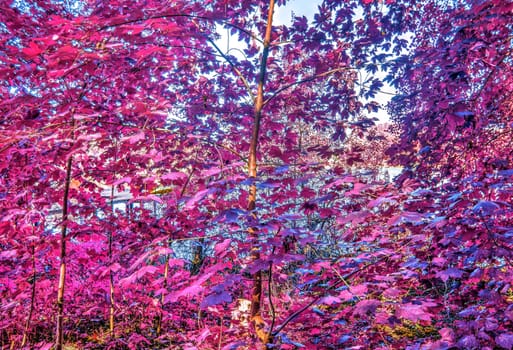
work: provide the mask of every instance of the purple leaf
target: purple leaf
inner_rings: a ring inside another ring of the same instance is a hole
[[[443,282],[445,282],[450,278],[452,278],[457,279],[462,277],[463,273],[464,272],[460,270],[455,268],[448,268],[448,269],[441,271],[440,271],[436,273],[436,277],[441,278]]]
[[[201,309],[205,309],[211,306],[218,305],[222,303],[231,303],[232,299],[232,297],[228,292],[224,291],[220,292],[222,293],[213,293],[206,297],[201,303]]]
[[[479,201],[472,209],[474,213],[479,214],[489,215],[493,214],[496,210],[500,209],[500,206],[496,203],[492,201]]]
[[[499,335],[495,338],[496,344],[501,347],[501,348],[510,350],[513,349],[513,333],[509,332],[507,333],[503,333]]]
[[[464,349],[476,349],[479,347],[479,343],[475,336],[473,335],[466,335],[459,339],[457,345]]]

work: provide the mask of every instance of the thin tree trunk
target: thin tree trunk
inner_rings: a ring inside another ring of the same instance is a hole
[[[114,291],[115,293],[114,284],[114,277],[112,269],[111,270],[112,264],[112,256],[113,248],[112,250],[113,241],[113,237],[112,226],[108,233],[108,250],[109,268],[110,266],[109,275],[109,283],[110,297],[109,320],[109,327],[110,337],[113,338],[114,336],[114,328],[115,324],[114,322],[115,310]],[[110,203],[112,214],[114,216],[114,186],[112,186],[111,191],[110,199]]]
[[[24,329],[24,332],[22,340],[21,347],[24,347],[27,342],[31,319],[33,314],[35,304],[36,286],[36,270],[35,249],[35,245],[32,245],[32,279],[31,298],[31,302],[29,312],[26,321]]]
[[[56,339],[55,350],[62,350],[64,337],[63,323],[64,313],[64,296],[65,288],[66,266],[66,244],[68,221],[68,203],[72,169],[72,156],[70,155],[67,161],[66,170],[66,174],[64,192],[63,198],[62,217],[61,239],[60,252],[60,270],[58,290],[57,303],[58,310],[57,311],[57,322]]]
[[[267,64],[271,39],[273,14],[274,10],[274,0],[270,0],[269,7],[266,30],[263,45],[263,49],[258,80],[257,94],[255,99],[254,112],[254,120],[249,152],[248,167],[248,174],[251,179],[255,180],[257,175],[257,151],[261,118],[264,101],[264,88]],[[251,295],[250,319],[256,334],[265,347],[272,342],[265,328],[265,323],[261,314],[262,284],[262,272],[259,271],[252,275],[253,285]],[[249,232],[253,240],[253,246],[251,252],[251,257],[252,261],[260,260],[260,246],[258,243],[258,232],[256,228],[252,227]],[[256,184],[254,180],[249,189],[248,211],[251,211],[256,222],[257,216],[255,212],[256,206]]]
[[[162,311],[164,307],[165,296],[163,292],[160,297],[160,302],[161,310],[157,316],[156,325],[156,332],[157,336],[160,336],[162,331],[162,323],[163,315]],[[163,280],[163,289],[166,290],[168,283],[167,283],[169,272],[169,261],[171,257],[168,253],[165,258],[165,264]],[[181,190],[180,195],[177,199],[177,201],[183,197],[194,172],[194,169],[192,169],[188,176],[186,181]],[[167,240],[167,249],[171,246],[173,236],[169,236]]]

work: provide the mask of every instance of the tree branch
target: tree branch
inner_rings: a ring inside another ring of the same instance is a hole
[[[350,70],[353,68],[345,67],[343,68],[338,68],[331,70],[312,76],[308,77],[292,83],[286,85],[282,87],[277,90],[268,98],[263,102],[264,106],[269,102],[276,97],[282,92],[296,85],[298,85],[315,80],[319,78],[327,76],[335,73],[341,71]]]
[[[316,297],[304,306],[290,315],[285,320],[272,334],[272,336],[278,335],[286,326],[289,323],[296,318],[302,313],[315,303],[325,296],[328,292],[336,288],[346,280],[356,274],[367,269],[368,268],[375,265],[383,260],[388,257],[388,255],[380,258],[375,261],[345,275],[331,286],[325,290],[322,294]]]

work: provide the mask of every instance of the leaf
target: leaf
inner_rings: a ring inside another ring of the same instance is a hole
[[[141,196],[133,198],[128,202],[130,203],[139,202],[143,202],[147,201],[152,202],[156,202],[160,204],[164,204],[164,202],[162,198],[158,196],[153,194],[148,194],[150,195]]]
[[[35,42],[31,41],[28,47],[22,49],[22,52],[27,56],[31,58],[36,56],[42,53],[43,51],[43,50],[39,48],[39,47]]]
[[[403,223],[410,223],[414,224],[422,222],[423,218],[425,217],[421,214],[416,212],[404,212],[391,218],[390,218],[387,224],[393,226]]]
[[[223,257],[228,251],[231,244],[231,239],[226,239],[221,242],[216,244],[215,249],[216,256]]]
[[[77,48],[74,47],[69,45],[67,45],[60,47],[57,51],[57,52],[52,56],[57,57],[61,60],[72,60],[76,57],[78,52]]]
[[[293,341],[289,338],[283,333],[279,333],[278,336],[280,339],[282,343],[287,344],[293,345],[296,347],[301,348],[305,348],[305,345],[302,344],[297,342]]]
[[[270,263],[271,262],[261,259],[257,259],[253,261],[247,266],[247,271],[252,274],[254,274],[259,271],[269,269]]]
[[[478,214],[489,215],[493,214],[496,211],[500,209],[500,206],[496,203],[492,201],[479,201],[472,209],[474,213]]]
[[[431,321],[433,315],[426,311],[427,305],[425,304],[417,304],[409,303],[400,306],[396,312],[396,316],[400,318],[406,319],[414,322],[423,321]]]
[[[118,263],[113,263],[113,264],[107,267],[100,275],[100,277],[103,277],[110,272],[110,271],[115,272],[119,271],[121,268],[120,264]]]
[[[206,328],[195,338],[196,342],[197,345],[201,345],[211,333],[209,328]]]
[[[217,175],[222,172],[222,169],[218,167],[212,167],[210,168],[205,170],[201,172],[201,175],[204,177],[208,177]]]
[[[475,336],[473,335],[467,335],[465,336],[464,336],[458,340],[457,345],[461,347],[463,349],[476,349],[479,347],[479,343]]]
[[[176,291],[169,294],[165,299],[165,303],[175,302],[181,297],[191,297],[196,296],[201,293],[205,288],[201,285],[210,278],[215,272],[210,272],[201,276],[192,283],[187,287]]]
[[[187,178],[187,176],[185,173],[179,172],[172,172],[162,175],[161,178],[163,180],[178,180]]]
[[[244,347],[248,344],[245,342],[240,340],[238,341],[231,342],[225,345],[221,350],[236,350],[240,348],[240,347]]]
[[[351,195],[358,195],[362,192],[370,187],[369,185],[362,183],[354,183],[353,187],[354,188],[347,192],[346,193],[346,194]]]
[[[203,199],[208,195],[213,193],[217,191],[214,189],[209,188],[202,190],[198,191],[195,195],[186,202],[185,207],[187,209],[191,209],[195,208],[196,204]]]
[[[134,273],[127,277],[120,280],[119,283],[121,286],[125,286],[125,287],[131,284],[132,284],[143,277],[147,274],[153,274],[159,269],[155,266],[151,265],[147,265],[134,272]]]
[[[350,222],[354,225],[360,224],[360,223],[364,222],[367,218],[371,216],[370,212],[366,210],[362,210],[362,211],[353,212],[346,215],[345,216],[341,216],[337,218],[337,223],[343,225]]]
[[[229,303],[232,301],[232,297],[227,291],[223,290],[219,292],[214,292],[203,299],[201,306],[202,309],[205,309],[211,306],[213,306],[224,303]]]
[[[121,184],[125,183],[130,184],[132,180],[133,179],[129,176],[116,180],[113,184],[113,186],[119,186]]]
[[[339,298],[334,296],[328,296],[324,297],[319,300],[319,304],[331,305],[335,304],[339,304],[343,301]]]
[[[501,348],[510,350],[513,349],[513,333],[509,332],[507,333],[503,333],[499,335],[495,338],[496,344],[501,347]]]
[[[17,250],[15,249],[11,249],[13,250],[7,250],[0,252],[0,260],[3,259],[11,259],[17,256]]]
[[[140,141],[145,139],[145,136],[144,132],[139,132],[135,134],[127,137],[123,137],[123,141],[127,141],[131,144],[134,144]]]
[[[233,208],[224,211],[220,213],[216,219],[216,221],[224,223],[235,223],[239,222],[241,216],[243,216],[247,213],[244,210],[240,209],[233,209]]]
[[[135,53],[136,58],[143,59],[155,53],[167,53],[167,49],[164,48],[159,46],[151,45],[139,50]]]
[[[37,343],[39,344],[35,344],[38,348],[36,349],[41,350],[49,350],[53,347],[54,343]]]
[[[376,310],[381,304],[381,302],[377,300],[373,299],[369,299],[365,300],[362,300],[358,302],[354,308],[353,313],[356,316],[365,316],[368,314],[373,314]]]
[[[442,271],[438,271],[436,274],[436,277],[441,278],[443,282],[447,282],[448,279],[451,278],[457,279],[462,277],[463,273],[464,272],[460,270],[455,268],[449,268],[447,269]]]
[[[364,283],[358,285],[350,286],[349,291],[354,295],[361,297],[365,295],[368,291],[368,285]]]

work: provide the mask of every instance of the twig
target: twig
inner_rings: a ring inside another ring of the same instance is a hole
[[[194,15],[188,14],[182,14],[176,13],[174,14],[166,14],[151,16],[143,18],[137,18],[110,24],[105,25],[100,27],[99,30],[103,30],[112,28],[128,24],[145,21],[153,19],[161,19],[177,17],[182,17],[189,18],[198,19],[215,22],[218,22],[224,25],[231,27],[240,31],[246,34],[258,42],[262,43],[264,42],[251,32],[237,25],[228,22],[224,19],[218,19],[205,16]]]
[[[327,292],[332,290],[338,287],[343,281],[364,270],[370,267],[375,265],[383,260],[389,256],[387,255],[380,258],[375,261],[364,266],[343,276],[343,279],[336,282],[330,287],[328,288],[320,295],[311,300],[311,301],[301,308],[293,313],[288,317],[285,320],[272,334],[272,336],[278,335],[285,327],[289,323],[297,317],[311,306],[322,298]]]
[[[272,299],[272,264],[272,259],[269,266],[268,287],[268,298],[271,311],[271,318],[272,316],[270,327],[269,329],[267,338],[269,339],[271,337],[275,322],[276,316],[275,308]],[[275,251],[275,247],[273,247],[271,255],[273,255]]]
[[[251,99],[251,101],[255,101],[255,97],[252,92],[249,84],[247,80],[242,74],[241,72],[230,59],[227,55],[222,52],[220,48],[216,45],[214,41],[207,37],[206,36],[206,40],[214,47],[221,57],[223,57],[226,62],[230,65],[236,74],[240,79],[243,83]]]
[[[263,104],[264,106],[274,98],[282,92],[294,86],[315,80],[319,78],[327,76],[340,71],[350,70],[353,69],[348,67],[344,67],[342,68],[338,68],[327,71],[326,72],[311,76],[292,83],[288,84],[277,90],[268,98],[265,100]]]

